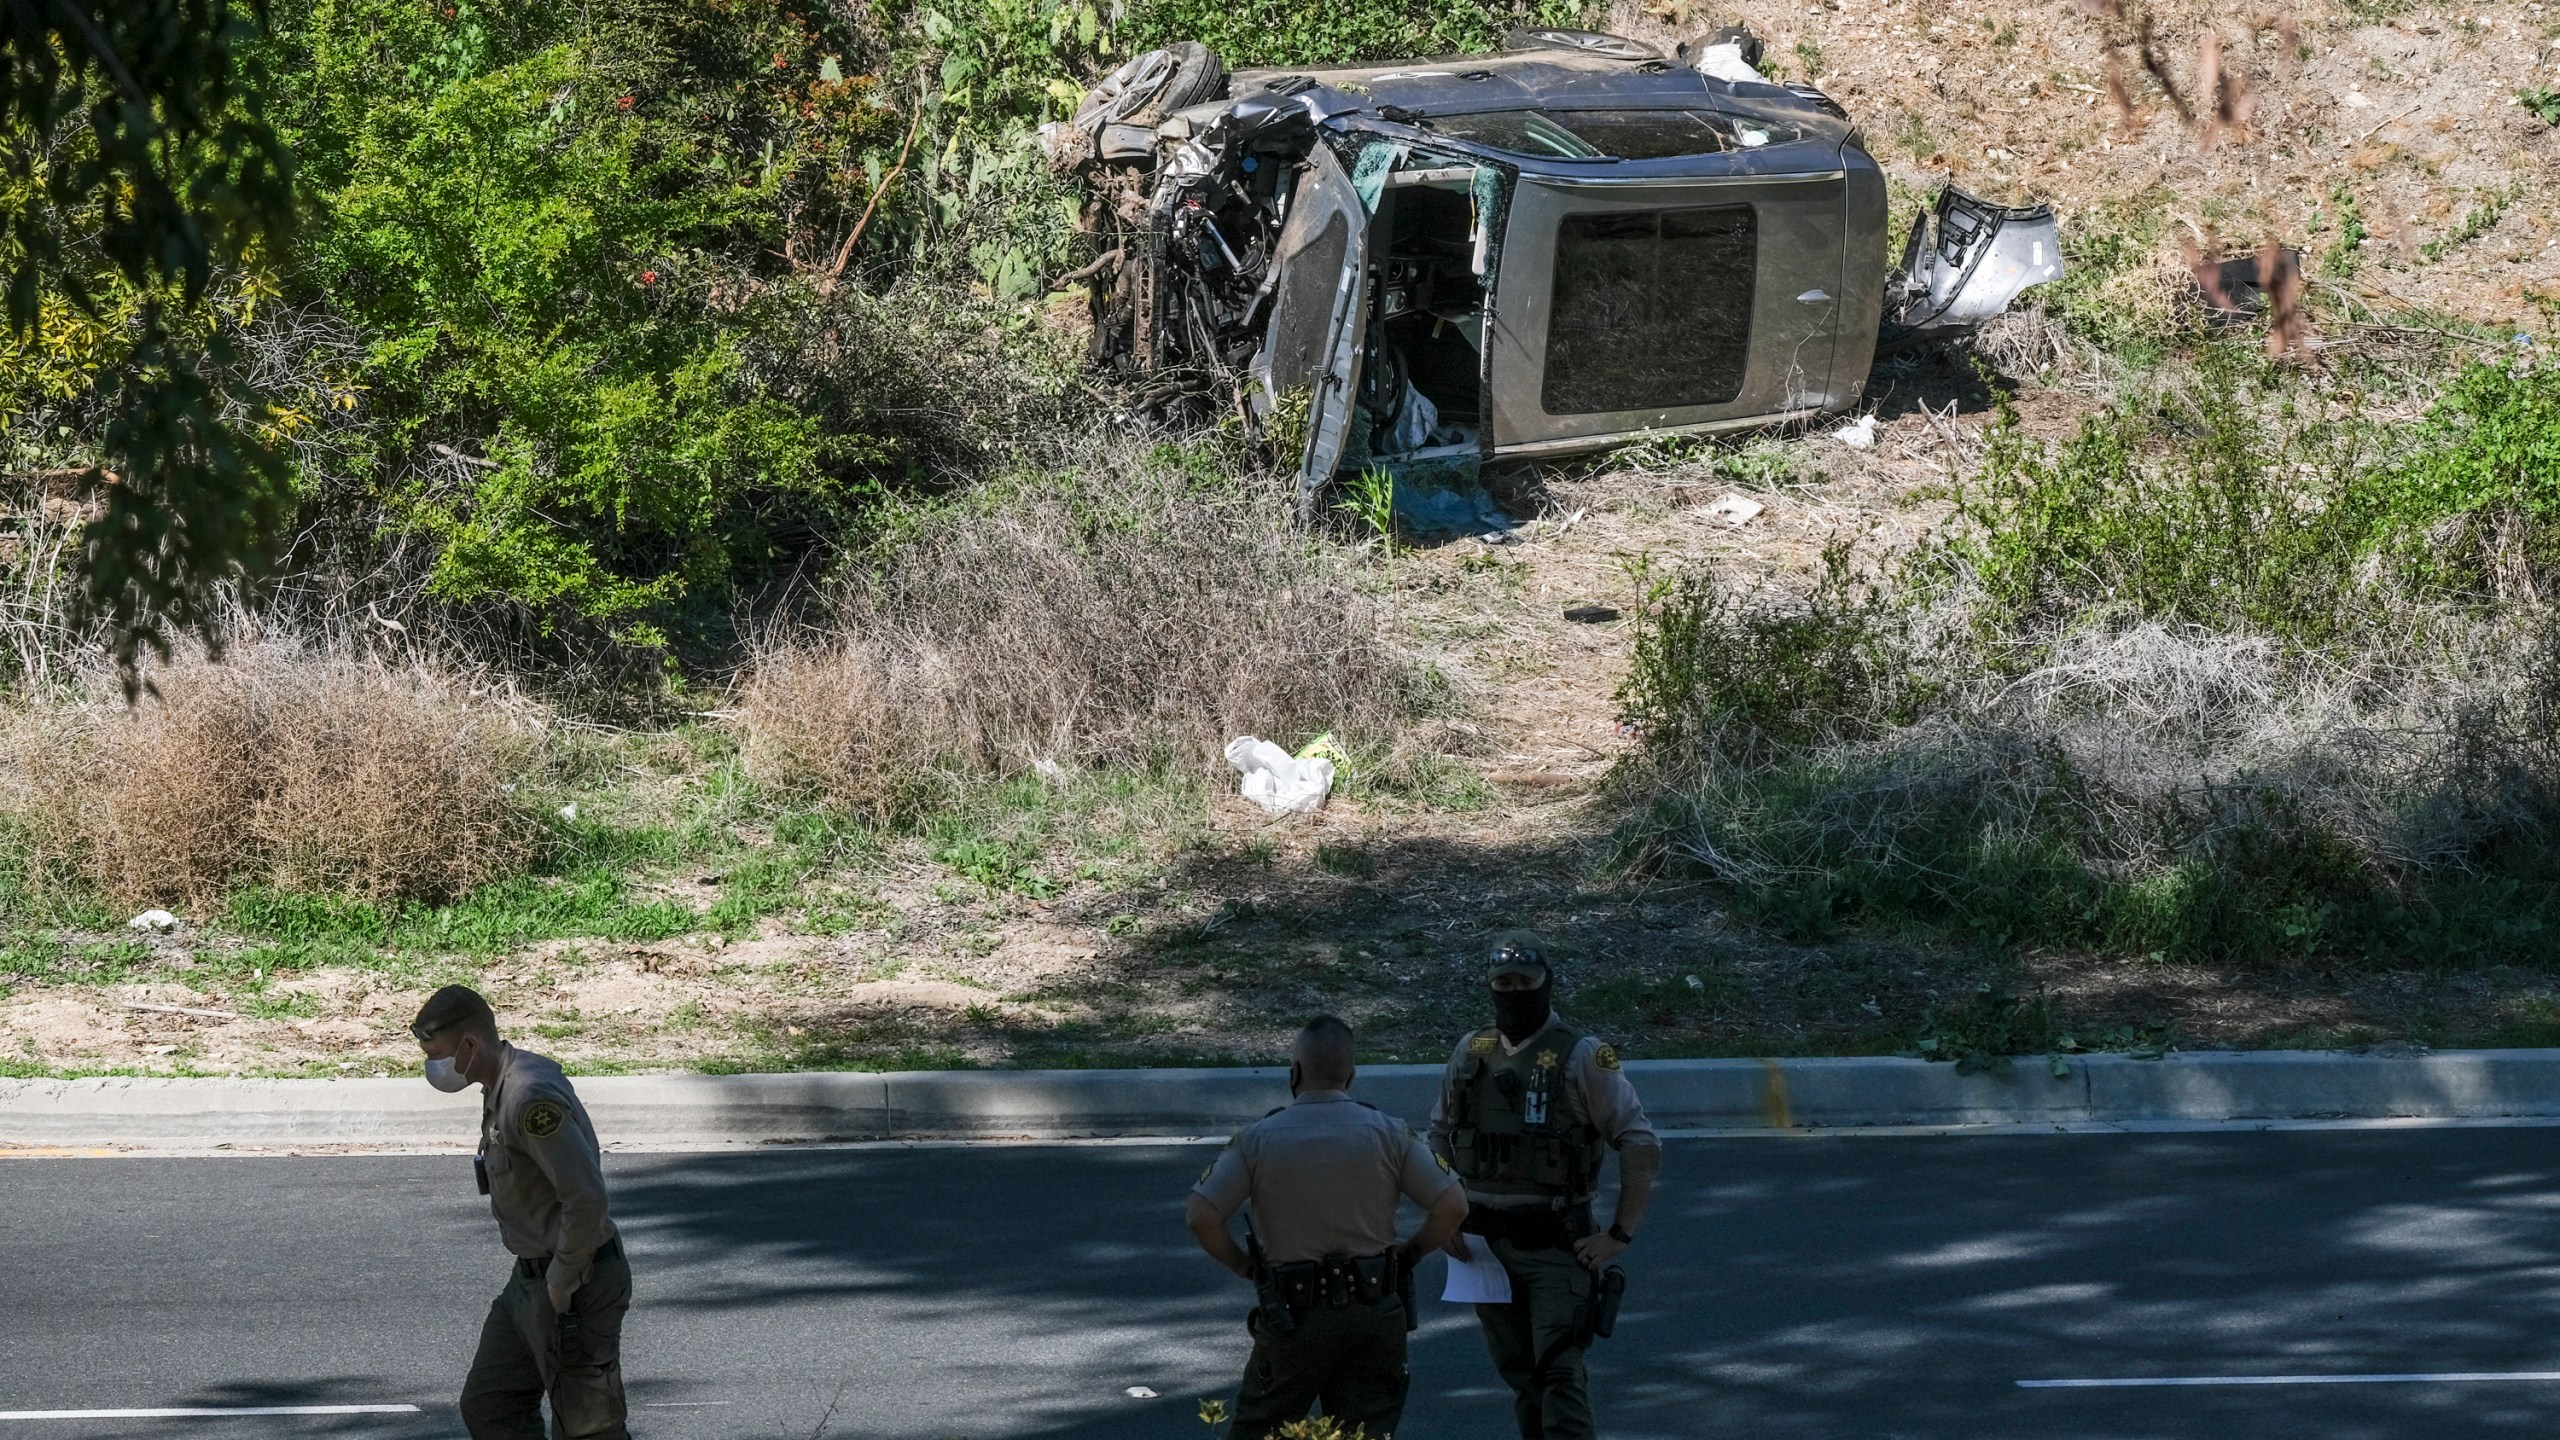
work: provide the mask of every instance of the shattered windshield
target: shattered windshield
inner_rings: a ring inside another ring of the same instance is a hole
[[[1669,109],[1636,110],[1496,111],[1420,118],[1417,125],[1453,138],[1524,156],[1577,160],[1651,160],[1711,154],[1798,139],[1796,128],[1755,119],[1741,120],[1709,112]]]

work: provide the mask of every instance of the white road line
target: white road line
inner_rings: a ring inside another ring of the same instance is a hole
[[[0,1411],[0,1421],[52,1419],[140,1419],[302,1415],[412,1414],[421,1413],[415,1404],[359,1404],[355,1405],[299,1405],[227,1407],[182,1407]]]
[[[2462,1372],[2382,1374],[2322,1374],[2259,1376],[2210,1376],[2017,1380],[2018,1388],[2051,1389],[2275,1385],[2539,1382],[2560,1381],[2560,1371],[2540,1372]]]

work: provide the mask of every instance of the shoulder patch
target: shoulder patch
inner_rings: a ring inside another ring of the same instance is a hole
[[[1620,1059],[1613,1045],[1604,1042],[1598,1046],[1594,1053],[1594,1060],[1599,1068],[1612,1071],[1620,1069]]]
[[[547,1138],[558,1131],[565,1116],[562,1106],[548,1100],[536,1100],[526,1106],[520,1117],[520,1127],[528,1135],[535,1138]]]
[[[1495,1032],[1487,1031],[1477,1035],[1470,1040],[1468,1046],[1468,1053],[1475,1055],[1486,1055],[1492,1053],[1497,1045]]]

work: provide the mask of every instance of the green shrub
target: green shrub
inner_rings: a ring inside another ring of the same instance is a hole
[[[1587,0],[1493,0],[1489,3],[1457,3],[1453,0],[1362,0],[1338,5],[1305,5],[1283,0],[1141,0],[1131,10],[1122,32],[1134,50],[1185,39],[1201,41],[1219,54],[1230,67],[1334,65],[1486,52],[1495,49],[1514,25],[1582,27],[1593,22],[1598,8]]]
[[[2025,437],[2004,397],[1988,435],[1983,469],[1957,492],[1957,525],[1942,554],[1978,580],[1996,626],[2034,628],[2090,614],[2172,620],[2315,639],[2354,623],[2344,604],[2366,537],[2349,499],[2372,456],[2373,432],[2352,409],[2276,389],[2276,378],[2232,346],[2202,351],[2199,373],[2191,386],[2120,404],[2085,421],[2077,435],[2056,450]]]
[[[1807,604],[1753,607],[1700,580],[1660,587],[1645,607],[1624,702],[1645,733],[1634,777],[1649,799],[1619,835],[1621,864],[1712,878],[1748,916],[1807,943],[1859,925],[1974,941],[2219,963],[2293,963],[2326,956],[2469,963],[2527,960],[2560,932],[2560,614],[2503,612],[2497,597],[2540,594],[2553,574],[2560,394],[2547,368],[2472,366],[2441,395],[2423,423],[2388,432],[2350,400],[2330,405],[2231,349],[2205,350],[2194,375],[2117,406],[2058,447],[2028,441],[2004,406],[1947,535],[1862,595],[1843,590],[1839,564]]]
[[[1789,753],[1823,740],[1867,732],[1907,711],[1917,698],[1915,684],[1898,653],[1900,614],[1851,575],[1845,547],[1825,552],[1825,572],[1813,593],[1800,605],[1737,595],[1711,575],[1692,571],[1644,580],[1628,677],[1618,695],[1622,715],[1638,727],[1656,755],[1711,754],[1740,762]]]
[[[2532,589],[2560,572],[2560,367],[2548,363],[2510,367],[2474,362],[2449,387],[2417,431],[2415,455],[2374,475],[2359,496],[2371,534],[2365,545],[2393,548],[2408,571],[2444,590],[2482,595],[2507,587]]]

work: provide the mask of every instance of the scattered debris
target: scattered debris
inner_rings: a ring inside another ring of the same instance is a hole
[[[1324,805],[1336,774],[1333,761],[1320,757],[1294,757],[1279,746],[1249,734],[1232,739],[1224,751],[1229,762],[1241,775],[1240,793],[1270,814],[1310,813]]]
[[[238,1020],[244,1017],[234,1012],[220,1010],[128,1001],[118,1003],[125,1009],[153,1013],[178,1015],[197,1018],[223,1020]]]
[[[2300,302],[2304,284],[2299,250],[2269,242],[2255,254],[2220,260],[2205,259],[2213,244],[2211,229],[2206,230],[2203,250],[2190,244],[2187,253],[2189,271],[2213,319],[2227,323],[2264,315],[2269,326],[2268,352],[2273,357],[2304,346],[2306,326]]]
[[[1738,493],[1729,492],[1708,507],[1708,513],[1731,527],[1740,527],[1763,513],[1766,507],[1762,504]],[[1856,448],[1867,448],[1862,444]]]
[[[179,918],[167,910],[154,908],[143,911],[127,921],[127,928],[156,933],[165,933],[175,930],[180,924]]]
[[[1567,607],[1563,612],[1563,617],[1570,622],[1586,624],[1603,623],[1620,619],[1621,612],[1616,608],[1595,604],[1583,604]]]
[[[1878,429],[1878,420],[1870,413],[1847,423],[1830,432],[1832,437],[1854,450],[1864,451],[1874,448]]]
[[[1140,1385],[1127,1387],[1125,1394],[1132,1398],[1145,1399],[1157,1398],[1157,1392],[1146,1386]]]
[[[1423,483],[1397,483],[1391,492],[1394,518],[1399,528],[1409,535],[1470,535],[1490,543],[1508,543],[1515,525],[1480,485],[1448,486]]]
[[[1564,772],[1549,770],[1498,770],[1490,773],[1487,778],[1497,784],[1534,788],[1559,788],[1572,786],[1581,783],[1581,777]]]

